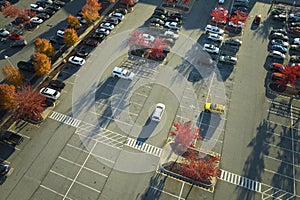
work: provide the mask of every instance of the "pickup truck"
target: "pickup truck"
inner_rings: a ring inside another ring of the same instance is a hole
[[[14,145],[18,145],[22,142],[24,138],[22,136],[11,131],[5,130],[0,133],[0,140],[8,143]]]

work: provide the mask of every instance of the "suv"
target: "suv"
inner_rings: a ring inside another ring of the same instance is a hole
[[[40,94],[48,98],[55,99],[55,100],[59,98],[60,94],[60,92],[54,89],[47,87],[46,88],[42,88],[40,91]]]
[[[129,80],[133,80],[133,79],[135,75],[132,71],[131,73],[130,71],[119,67],[115,67],[112,72],[112,76],[120,78]]]
[[[209,25],[209,24],[205,27],[205,31],[208,32],[215,33],[221,35],[223,35],[224,31],[225,30],[218,28],[220,27]]]
[[[232,56],[230,56],[226,55],[228,56],[223,55],[225,56],[220,56],[219,61],[224,63],[231,64],[235,65],[237,62],[237,58]]]
[[[160,122],[161,119],[163,115],[165,109],[165,105],[161,103],[158,103],[156,106],[151,118],[151,120],[156,122]]]
[[[23,61],[19,61],[17,64],[17,67],[22,70],[30,72],[35,72],[35,71],[34,67],[32,63]]]

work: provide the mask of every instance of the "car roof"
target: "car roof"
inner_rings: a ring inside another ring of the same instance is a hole
[[[56,91],[57,93],[57,91],[53,89],[46,87],[48,88],[43,88],[42,91],[42,93],[52,94],[53,95]]]
[[[113,70],[115,72],[119,72],[120,74],[123,70],[123,69],[119,67],[115,67]]]

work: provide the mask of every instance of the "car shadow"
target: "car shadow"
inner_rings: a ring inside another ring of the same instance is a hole
[[[221,116],[218,114],[213,113],[204,111],[202,111],[199,116],[197,122],[197,127],[201,128],[200,129],[200,133],[203,138],[204,141],[207,141],[213,138],[213,136],[217,129],[219,125],[221,120]]]
[[[141,144],[143,143],[147,141],[147,140],[151,135],[157,126],[158,124],[158,122],[155,122],[150,119],[150,117],[146,120],[145,124],[144,124],[142,129],[138,136],[137,140],[137,144],[139,145],[143,145]],[[141,143],[139,142],[143,142]]]
[[[0,162],[1,162],[8,159],[15,151],[15,147],[14,146],[1,141],[0,142]]]

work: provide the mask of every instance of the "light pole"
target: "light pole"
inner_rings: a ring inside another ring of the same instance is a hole
[[[4,57],[6,60],[10,65],[10,66],[15,67],[12,63],[9,58],[9,56],[5,55],[4,56]]]

